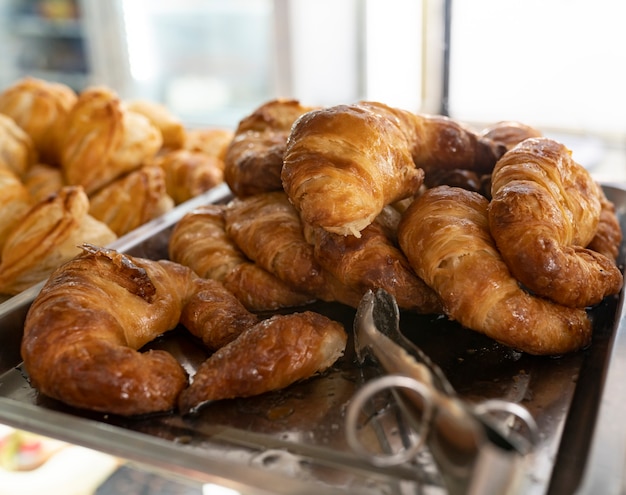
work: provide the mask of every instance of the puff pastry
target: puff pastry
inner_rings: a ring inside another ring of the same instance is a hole
[[[265,103],[240,122],[235,132],[234,137],[227,150],[225,158],[225,181],[236,196],[244,197],[263,192],[282,190],[281,171],[283,164],[283,156],[288,135],[293,124],[300,116],[314,108],[301,105],[299,101],[290,99],[276,99]]]
[[[306,223],[323,228],[333,233],[359,236],[361,230],[371,223],[386,205],[415,194],[424,181],[424,173],[440,169],[467,169],[482,173],[489,172],[504,150],[502,146],[480,138],[460,124],[445,117],[417,115],[376,102],[363,102],[353,105],[341,105],[308,112],[294,124],[285,150],[282,177],[284,189]]]
[[[310,294],[294,290],[287,284],[246,257],[233,240],[225,232],[224,205],[207,205],[198,208],[184,216],[176,225],[169,239],[169,259],[190,267],[202,277],[219,281],[241,301],[249,311],[262,311],[302,305],[315,300]]]
[[[440,186],[428,190],[409,206],[399,226],[398,235],[401,248],[420,277],[440,295],[447,316],[468,328],[484,334],[508,346],[527,353],[539,355],[557,355],[581,349],[590,342],[592,330],[591,323],[584,309],[566,307],[533,295],[522,289],[498,251],[489,229],[488,200],[479,194],[459,188]]]
[[[29,135],[19,127],[11,117],[4,115],[0,112],[0,169],[7,169],[14,173],[21,179],[27,171],[38,160],[38,155],[33,142]]]
[[[57,192],[66,185],[64,179],[62,172],[58,167],[40,163],[36,163],[29,168],[23,178],[23,183],[34,202],[38,202],[44,199],[49,195]]]
[[[90,197],[89,214],[107,225],[117,236],[121,236],[174,208],[174,200],[167,194],[165,174],[161,168],[154,166],[144,166],[128,174],[113,181]]]
[[[77,100],[77,95],[70,87],[64,84],[46,81],[31,77],[26,77],[13,84],[0,93],[0,113],[10,116],[31,138],[42,162],[52,165],[58,165],[60,161],[60,145],[65,127],[65,119]]]
[[[2,249],[12,231],[20,223],[22,218],[34,203],[27,189],[20,180],[17,175],[7,168],[0,167],[0,210],[2,213],[0,216],[0,261],[2,258]]]
[[[66,129],[61,148],[61,164],[67,184],[82,186],[90,197],[94,192],[125,174],[140,167],[155,156],[163,141],[160,131],[145,116],[128,110],[115,92],[105,87],[91,87],[81,92],[76,103],[68,115]]]
[[[243,332],[239,337],[210,356],[198,369],[190,386],[180,394],[179,407],[183,414],[193,412],[208,402],[218,400],[239,397],[248,397],[283,388],[295,382],[308,378],[329,368],[344,353],[347,336],[341,324],[312,311],[287,315],[277,315],[262,321]]]
[[[490,228],[499,250],[514,276],[532,291],[566,306],[584,307],[596,304],[605,297],[618,292],[622,285],[622,275],[614,260],[586,247],[597,234],[602,206],[600,189],[586,169],[573,160],[570,150],[562,144],[547,138],[530,138],[522,142],[506,153],[497,163],[492,175],[492,198],[489,209]]]
[[[483,138],[499,143],[505,146],[507,151],[526,139],[542,137],[542,132],[535,128],[526,124],[516,121],[500,121],[482,130],[479,135]]]
[[[601,207],[600,216],[597,230],[595,235],[587,247],[613,260],[617,260],[621,244],[623,237],[623,233],[616,212],[615,204],[607,198],[602,188],[599,188]]]
[[[57,267],[80,253],[79,245],[84,242],[91,242],[103,245],[110,243],[117,238],[114,232],[105,224],[88,215],[89,201],[82,188],[75,186],[66,186],[57,193],[34,205],[21,219],[17,226],[12,230],[3,247],[0,268],[0,293],[9,294],[16,294],[45,279]]]
[[[224,161],[228,147],[234,136],[234,131],[222,128],[194,128],[187,130],[185,139],[184,148],[194,152],[199,152],[216,157]]]
[[[152,101],[144,100],[130,100],[125,102],[127,110],[143,115],[160,131],[162,138],[162,147],[173,150],[183,148],[186,138],[186,132],[182,121],[176,116],[170,112],[168,108],[161,104]]]
[[[153,163],[164,171],[167,191],[177,205],[210,189],[223,182],[224,178],[224,163],[220,158],[201,152],[181,149],[163,154],[156,158]]]

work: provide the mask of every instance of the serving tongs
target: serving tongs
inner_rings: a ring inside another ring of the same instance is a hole
[[[424,352],[401,333],[399,326],[399,311],[395,299],[386,291],[381,289],[365,293],[358,307],[354,324],[354,343],[357,359],[362,365],[368,357],[374,360],[383,373],[378,377],[367,381],[356,393],[347,408],[346,423],[347,440],[353,451],[379,466],[388,466],[409,462],[427,445],[440,473],[445,487],[450,494],[512,494],[519,489],[523,463],[537,442],[537,426],[529,412],[519,404],[502,400],[489,400],[475,404],[460,398],[440,368],[433,363]],[[366,403],[385,390],[392,392],[407,422],[417,437],[409,446],[391,454],[374,453],[364,447],[359,438],[359,417]]]

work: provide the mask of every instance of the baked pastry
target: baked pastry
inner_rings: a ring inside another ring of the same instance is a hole
[[[80,253],[79,245],[84,242],[92,242],[104,246],[117,238],[113,231],[105,224],[88,215],[89,201],[82,188],[75,186],[66,186],[57,193],[49,196],[29,209],[9,235],[3,247],[0,266],[0,294],[16,294],[45,279],[57,267]]]
[[[38,156],[32,140],[28,134],[19,127],[11,117],[4,115],[0,112],[0,169],[6,169],[14,173],[21,179],[29,168],[37,161]]]
[[[195,128],[191,129],[187,129],[185,138],[184,149],[195,152],[200,152],[224,160],[228,147],[234,137],[234,133],[231,129],[217,128]]]
[[[169,259],[190,267],[201,277],[219,281],[241,301],[249,311],[262,311],[302,305],[313,301],[314,297],[307,293],[295,290],[287,284],[246,257],[232,239],[226,234],[224,218],[224,205],[204,205],[185,215],[175,226],[169,240]]]
[[[167,194],[165,173],[161,168],[154,166],[144,166],[115,180],[104,187],[90,197],[89,214],[107,225],[118,236],[122,236],[149,221],[165,213],[174,207],[174,200]]]
[[[220,158],[206,154],[202,152],[180,149],[159,155],[152,164],[161,168],[165,173],[166,190],[177,205],[203,193],[223,182],[224,172],[224,163]]]
[[[445,314],[467,328],[480,332],[510,347],[527,353],[539,355],[557,355],[581,349],[591,342],[592,325],[584,309],[566,307],[529,293],[522,289],[498,251],[489,229],[488,200],[479,194],[459,188],[440,186],[428,190],[411,204],[404,215],[398,229],[400,246],[418,275],[439,294],[444,306]]]
[[[320,265],[340,282],[358,294],[358,302],[350,304],[356,308],[361,297],[368,291],[382,288],[394,296],[399,308],[423,314],[443,313],[443,308],[438,295],[415,274],[404,254],[392,241],[386,231],[385,225],[375,221],[361,231],[361,237],[339,235],[331,233],[321,228],[305,228],[309,242],[314,246],[314,254]]]
[[[89,197],[97,190],[129,172],[137,169],[155,156],[163,141],[160,131],[145,116],[128,110],[115,92],[105,87],[91,87],[81,92],[76,103],[67,117],[66,128],[61,148],[61,164],[67,184],[82,186]]]
[[[232,200],[224,209],[224,222],[226,234],[245,255],[250,260],[283,281],[294,290],[306,292],[314,298],[329,301],[339,300],[348,303],[358,303],[359,296],[350,292],[347,287],[339,288],[326,274],[315,258],[313,247],[305,239],[301,222],[297,212],[289,201],[284,192],[276,191]]]
[[[160,131],[163,140],[162,147],[171,150],[180,149],[185,145],[186,133],[183,123],[178,117],[174,115],[163,105],[152,101],[144,100],[131,100],[126,102],[126,108],[131,111],[145,116]]]
[[[615,204],[608,199],[602,188],[599,188],[601,208],[597,231],[594,237],[587,247],[613,260],[617,260],[623,237],[623,233],[616,212]]]
[[[284,189],[306,223],[323,228],[333,233],[359,236],[361,231],[374,220],[386,205],[415,194],[424,181],[424,173],[440,169],[468,169],[480,173],[488,173],[505,149],[488,140],[481,140],[475,134],[451,119],[434,116],[422,116],[374,102],[363,102],[353,105],[342,105],[312,111],[304,115],[294,124],[285,150],[282,177]]]
[[[65,126],[65,119],[77,100],[77,96],[73,89],[64,84],[46,81],[31,77],[26,77],[13,84],[0,93],[0,113],[7,115],[13,119],[31,138],[42,162],[52,165],[58,165],[60,161],[60,145]]]
[[[300,116],[314,108],[301,105],[297,100],[287,99],[276,99],[263,104],[251,114],[240,121],[225,157],[225,180],[236,197],[245,197],[263,192],[282,190],[281,171],[283,163],[283,155],[290,130],[293,124]]]
[[[526,124],[516,121],[500,121],[483,129],[478,136],[506,146],[507,151],[526,139],[542,137],[542,132],[535,128]]]
[[[12,231],[21,221],[21,219],[31,207],[33,203],[28,191],[16,174],[7,168],[0,167],[0,210],[2,213],[0,216],[0,261],[2,258],[2,249],[7,239]]]
[[[24,185],[28,191],[34,202],[41,201],[51,194],[58,192],[62,187],[66,186],[61,168],[54,166],[41,163],[37,163],[29,167],[22,180]]]
[[[490,229],[500,252],[514,276],[529,289],[560,304],[576,307],[584,307],[596,304],[609,295],[618,293],[622,285],[622,275],[614,260],[586,247],[597,234],[602,206],[600,188],[586,169],[573,160],[570,150],[562,144],[547,138],[530,138],[511,149],[497,162],[492,175],[492,198],[489,208]]]
[[[329,368],[344,353],[347,337],[342,325],[313,311],[286,315],[276,315],[249,328],[233,341],[212,354],[198,369],[193,377],[191,385],[180,394],[179,408],[183,414],[196,411],[199,407],[211,401],[239,397],[248,397],[283,388],[295,382],[308,378]]]
[[[75,407],[123,415],[133,415],[167,411],[174,408],[180,391],[187,385],[187,375],[175,358],[165,351],[155,350],[139,353],[141,347],[178,324],[182,308],[197,289],[194,281],[197,277],[188,269],[167,261],[152,261],[134,258],[109,250],[83,244],[83,254],[56,269],[33,302],[26,317],[21,352],[31,384],[43,394]]]

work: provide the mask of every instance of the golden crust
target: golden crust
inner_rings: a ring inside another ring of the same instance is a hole
[[[398,232],[400,245],[418,275],[440,295],[447,316],[466,327],[482,333],[508,346],[528,353],[542,355],[555,355],[578,350],[590,342],[592,330],[591,323],[583,309],[569,308],[530,294],[521,288],[498,251],[489,229],[488,200],[479,194],[459,188],[440,186],[427,191],[409,206],[400,224]]]
[[[492,175],[492,198],[489,208],[490,228],[502,256],[517,279],[532,291],[566,306],[583,307],[594,305],[607,296],[619,292],[622,285],[622,274],[613,259],[586,248],[597,233],[602,206],[600,189],[587,170],[572,159],[571,152],[562,144],[548,138],[529,138],[509,151],[498,162]]]
[[[29,168],[36,163],[38,155],[32,140],[28,134],[19,127],[11,117],[4,115],[0,112],[0,168],[9,170],[16,174],[21,179]]]
[[[15,173],[7,169],[0,167],[0,210],[2,213],[0,216],[0,261],[2,258],[2,249],[13,229],[20,223],[21,219],[31,207],[33,202],[27,190]]]
[[[153,158],[162,145],[162,137],[160,131],[144,116],[127,110],[115,92],[105,87],[92,87],[83,91],[68,116],[66,130],[61,149],[61,163],[67,183],[71,185],[81,185],[89,195],[123,175],[142,166],[147,161]]]
[[[234,133],[232,130],[220,128],[196,128],[187,130],[185,139],[184,148],[190,151],[203,153],[224,160],[229,145],[234,137]]]
[[[70,87],[60,83],[54,83],[31,77],[27,77],[20,80],[0,93],[0,113],[10,116],[31,138],[42,162],[53,165],[58,165],[60,160],[60,152],[59,148],[65,125],[65,120],[77,99],[77,95]]]
[[[103,223],[88,215],[89,201],[82,188],[74,186],[66,186],[57,193],[50,196],[32,207],[21,219],[18,225],[14,228],[4,244],[0,266],[0,293],[9,294],[16,294],[45,279],[53,270],[79,253],[79,245],[84,242],[90,242],[102,245],[108,244],[117,238],[113,231]]]
[[[162,147],[173,150],[183,148],[186,138],[186,132],[181,120],[170,112],[165,106],[155,102],[144,100],[132,100],[126,102],[126,108],[131,111],[145,116],[160,131],[163,140]]]

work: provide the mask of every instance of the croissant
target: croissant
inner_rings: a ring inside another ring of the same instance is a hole
[[[21,179],[27,171],[37,160],[38,155],[33,142],[29,135],[18,126],[13,119],[0,113],[0,169],[6,169],[14,173]]]
[[[253,311],[273,310],[284,307],[299,306],[311,302],[315,299],[309,294],[294,290],[281,280],[248,259],[230,237],[226,234],[224,218],[224,205],[204,205],[185,215],[175,226],[169,240],[169,259],[189,267],[202,277],[219,281],[241,301],[248,310]]]
[[[42,162],[52,165],[58,165],[60,160],[60,146],[61,138],[64,132],[66,117],[76,102],[77,96],[73,89],[64,84],[51,82],[31,77],[26,77],[13,84],[0,93],[0,113],[10,117],[30,136]]]
[[[202,152],[197,152],[181,149],[163,154],[156,158],[153,163],[164,171],[167,191],[177,205],[210,189],[223,182],[223,175],[224,164],[222,160],[215,156],[208,155]]]
[[[91,87],[81,92],[76,103],[68,115],[65,132],[61,147],[61,163],[65,178],[69,185],[81,185],[89,196],[99,189],[125,174],[142,166],[144,162],[153,158],[161,147],[163,139],[160,132],[145,116],[127,110],[115,92],[105,87]]]
[[[114,232],[105,224],[88,215],[89,201],[82,188],[75,186],[66,186],[57,193],[36,204],[24,215],[8,237],[3,247],[0,268],[0,294],[16,294],[45,279],[57,267],[80,253],[79,245],[84,242],[91,242],[104,245],[116,239]]]
[[[314,108],[301,105],[297,100],[283,99],[277,99],[265,103],[240,122],[225,155],[225,180],[233,193],[238,197],[244,197],[263,192],[282,190],[281,171],[283,164],[283,155],[288,136],[292,125],[300,116]]]
[[[423,314],[441,313],[443,309],[438,295],[416,275],[402,251],[394,245],[385,230],[385,226],[375,221],[364,229],[359,237],[334,234],[320,228],[307,230],[307,237],[314,247],[315,258],[319,261],[320,265],[342,283],[356,291],[360,298],[369,290],[382,288],[394,296],[400,308]]]
[[[592,331],[591,323],[584,309],[566,307],[530,294],[521,288],[497,250],[489,229],[488,200],[479,194],[459,188],[440,186],[428,190],[411,204],[403,216],[398,229],[400,246],[418,275],[440,295],[447,316],[468,328],[484,334],[505,345],[527,353],[539,355],[557,355],[577,350],[589,344]]]
[[[315,258],[313,247],[305,239],[302,225],[297,212],[289,201],[284,192],[274,191],[236,199],[230,202],[224,210],[225,233],[249,259],[284,282],[294,290],[303,291],[318,299],[329,301],[338,301],[355,306],[360,299],[360,294],[346,286],[338,284],[336,280],[326,274]]]
[[[541,131],[533,127],[523,123],[515,121],[501,121],[485,128],[478,134],[482,138],[487,139],[505,146],[507,151],[526,139],[542,137]]]
[[[499,250],[514,276],[529,289],[560,304],[577,307],[584,307],[596,304],[605,297],[618,292],[622,285],[622,275],[614,260],[585,247],[592,241],[597,232],[602,207],[599,187],[586,169],[574,161],[569,150],[562,144],[547,138],[529,138],[510,150],[499,160],[492,174],[492,198],[489,209],[490,228]]]
[[[32,206],[32,200],[26,188],[15,173],[9,169],[0,167],[0,211],[2,211],[2,215],[0,215],[0,253],[2,253],[2,249],[13,229],[20,223],[21,219]],[[3,258],[0,254],[0,260]]]
[[[162,147],[173,150],[182,148],[185,144],[186,132],[183,124],[181,120],[170,112],[165,106],[152,101],[142,100],[131,100],[126,102],[126,107],[129,111],[143,115],[160,131],[162,138]]]
[[[615,204],[607,198],[602,188],[599,188],[601,208],[599,221],[597,230],[595,235],[587,247],[605,256],[610,259],[616,260],[618,256],[623,236],[620,224],[616,212]]]
[[[187,130],[184,145],[184,149],[194,152],[199,152],[216,157],[224,161],[228,147],[234,136],[234,132],[230,129],[216,128],[196,128]]]
[[[341,324],[312,311],[287,315],[277,315],[262,321],[246,330],[233,341],[210,356],[198,369],[190,386],[180,394],[179,409],[184,413],[194,412],[202,405],[211,401],[239,397],[247,397],[286,387],[294,382],[308,378],[329,368],[344,352],[347,336]]]
[[[165,351],[156,350],[140,353],[138,349],[178,324],[182,308],[196,291],[195,275],[188,269],[167,261],[151,261],[134,258],[109,250],[83,245],[84,253],[63,265],[52,274],[32,304],[26,316],[21,352],[31,384],[43,394],[75,407],[123,415],[145,414],[173,409],[180,391],[187,385],[187,375],[175,358]]]
[[[433,116],[420,116],[376,102],[363,102],[355,105],[341,105],[309,112],[301,117],[294,125],[287,143],[281,177],[284,189],[300,213],[304,222],[338,234],[359,236],[361,230],[371,223],[386,205],[410,196],[416,193],[430,170],[463,168],[481,172],[489,172],[504,150],[490,141],[480,139],[473,133],[451,119]]]
[[[90,203],[89,214],[107,225],[117,236],[121,236],[174,208],[174,200],[167,194],[165,174],[161,168],[154,166],[144,166],[126,175],[115,180],[104,187],[90,197]]]

